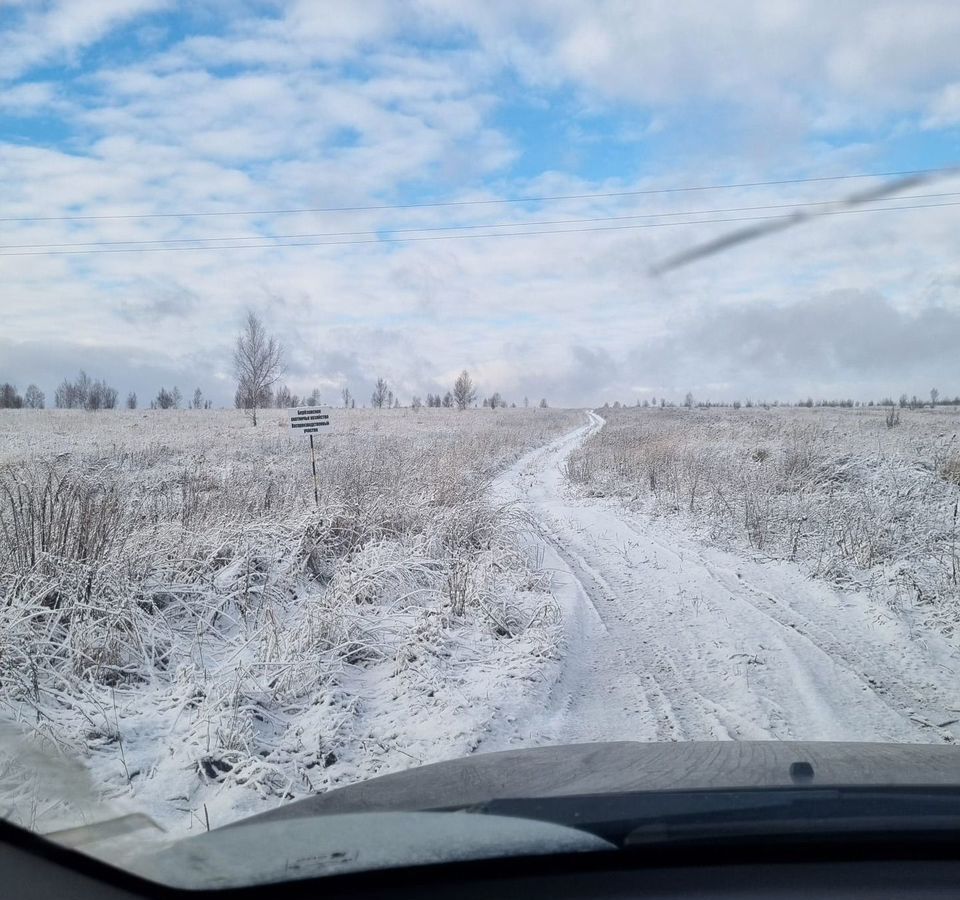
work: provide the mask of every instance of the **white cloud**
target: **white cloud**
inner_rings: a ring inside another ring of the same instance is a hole
[[[935,95],[930,104],[928,114],[924,121],[924,126],[930,129],[937,129],[960,124],[960,81],[945,86]]]
[[[223,27],[146,51],[135,64],[77,71],[75,83],[14,84],[0,104],[62,116],[72,135],[56,149],[0,143],[0,183],[5,216],[110,214],[379,204],[425,193],[468,198],[638,190],[663,184],[663,178],[586,178],[555,170],[529,179],[512,177],[509,166],[526,147],[496,117],[505,83],[523,93],[572,86],[581,110],[621,112],[636,153],[691,115],[690,101],[724,110],[738,143],[721,149],[706,119],[701,140],[670,163],[673,184],[703,184],[783,170],[846,171],[870,168],[876,151],[860,136],[839,143],[828,136],[834,130],[925,116],[931,128],[957,121],[957,14],[951,5],[763,3],[717,4],[458,4],[424,0],[402,8],[390,3],[305,4],[233,15]],[[112,381],[146,391],[153,377],[217,380],[244,307],[259,308],[289,345],[295,390],[346,379],[362,399],[377,374],[387,375],[404,396],[441,388],[465,364],[475,371],[483,389],[582,403],[630,397],[637,383],[680,392],[720,384],[744,393],[771,373],[758,366],[736,371],[738,334],[755,334],[758,311],[792,309],[837,288],[880,299],[892,312],[867,304],[888,334],[905,320],[904,308],[957,310],[954,208],[829,218],[652,282],[649,264],[727,227],[714,225],[469,241],[0,259],[5,324],[21,349],[3,356],[24,368],[0,376],[35,381],[88,355],[102,360]],[[219,218],[0,223],[1,245],[326,233],[734,208],[836,196],[844,188],[828,184],[548,204]],[[8,72],[20,72],[62,53],[68,59],[153,5],[105,4],[54,25],[54,7],[32,7],[6,45]],[[887,384],[857,357],[858,329],[844,330],[849,352],[829,372],[837,388]],[[767,348],[796,319],[772,313],[762,319]],[[576,144],[602,149],[586,125]],[[430,49],[418,49],[409,36],[432,38]],[[922,347],[924,329],[911,328],[911,340]],[[726,335],[722,354],[706,338]]]
[[[49,109],[56,95],[56,86],[49,82],[28,82],[9,86],[0,93],[0,110],[10,113],[27,116],[38,114],[45,109]]]
[[[71,0],[60,0],[54,3],[29,2],[21,4],[21,15],[0,34],[0,78],[14,78],[36,66],[53,61],[61,64],[72,59],[77,52],[99,41],[113,28],[168,5],[168,0],[99,0],[95,3],[82,3]]]
[[[807,120],[825,114],[825,103],[833,109],[828,121],[844,118],[853,125],[879,114],[901,114],[917,108],[944,79],[960,73],[956,41],[960,26],[960,6],[948,0],[867,2],[863,0],[828,5],[816,0],[697,0],[680,4],[666,0],[632,4],[603,0],[589,3],[534,0],[521,5],[505,0],[466,7],[449,0],[436,0],[432,5],[452,22],[474,30],[488,55],[515,67],[533,84],[552,86],[571,85],[606,102],[628,101],[659,106],[691,101],[728,103],[778,118],[787,110],[770,100],[787,98]]]

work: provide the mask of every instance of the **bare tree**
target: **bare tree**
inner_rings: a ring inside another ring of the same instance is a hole
[[[456,380],[453,389],[453,398],[456,404],[458,410],[464,410],[475,401],[477,392],[473,382],[467,370],[463,370]]]
[[[544,409],[549,407],[546,398],[542,398],[539,403],[539,407]]]
[[[42,409],[45,407],[45,394],[34,384],[30,384],[27,388],[24,394],[24,404],[27,408]]]
[[[387,382],[383,377],[378,378],[373,392],[371,396],[371,406],[380,409],[385,406],[389,407],[392,403],[392,395]]]
[[[126,401],[126,405],[127,409],[134,410],[137,408],[137,396],[135,392],[129,392]]]
[[[341,397],[344,409],[350,408],[351,402],[353,398],[350,390],[348,386],[344,386],[341,391]]]
[[[413,395],[411,402],[411,409],[420,409],[423,405],[423,401],[419,395]]]
[[[936,407],[939,399],[939,392],[937,388],[932,388],[930,391],[931,407]]]
[[[297,405],[296,399],[287,385],[282,385],[276,389],[274,400],[274,405],[279,409],[291,408]]]
[[[195,410],[204,408],[202,390],[198,387],[196,387],[194,393],[192,403],[192,408]]]
[[[81,408],[90,411],[115,408],[118,400],[118,393],[116,389],[108,385],[105,380],[99,379],[95,381],[88,376],[86,372],[81,371],[76,381],[65,380],[57,387],[54,397],[55,405],[59,408],[66,408],[70,409]]]
[[[449,390],[444,396],[442,400],[442,408],[453,408],[454,404],[454,398],[452,393]]]
[[[174,391],[168,391],[162,386],[159,391],[157,396],[153,402],[153,407],[163,410],[175,408],[178,406],[178,399],[176,395],[179,393],[175,387]]]
[[[88,398],[90,392],[91,380],[85,372],[81,371],[77,379],[73,381],[66,379],[57,387],[54,397],[56,408],[75,409],[87,408]]]
[[[684,406],[690,410],[694,405],[694,398],[691,392],[687,392],[685,396],[684,402]]]
[[[245,410],[255,426],[257,425],[257,409],[268,406],[273,387],[283,372],[282,345],[273,335],[268,335],[262,322],[253,311],[247,313],[246,325],[237,339],[233,360],[235,374],[238,384],[235,400],[237,406]]]
[[[24,403],[24,399],[17,391],[15,386],[9,383],[0,384],[0,408],[7,408],[18,409],[23,407]]]

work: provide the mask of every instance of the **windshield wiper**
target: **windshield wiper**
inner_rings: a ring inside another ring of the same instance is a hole
[[[622,847],[753,839],[769,841],[855,837],[883,839],[896,834],[898,839],[955,836],[960,841],[960,788],[929,787],[792,787],[788,788],[624,793],[536,798],[498,799],[468,807],[459,807],[462,812],[533,819],[585,830]]]

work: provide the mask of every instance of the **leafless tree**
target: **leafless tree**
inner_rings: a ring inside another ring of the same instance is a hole
[[[542,408],[548,408],[548,404],[546,398],[542,398],[539,403],[539,407]]]
[[[351,402],[353,398],[348,386],[344,386],[341,391],[341,396],[344,409],[350,408]]]
[[[56,407],[68,409],[86,408],[91,384],[91,380],[85,372],[81,371],[76,381],[65,379],[56,389],[54,399]]]
[[[420,409],[423,405],[423,401],[419,395],[413,395],[411,402],[411,409]]]
[[[380,409],[385,406],[389,407],[392,403],[392,393],[385,378],[378,378],[373,392],[371,396],[371,406]]]
[[[287,385],[282,385],[276,389],[274,400],[274,405],[279,409],[285,409],[297,406],[297,398],[292,393]]]
[[[42,409],[45,407],[45,394],[34,384],[30,384],[27,388],[24,394],[24,404],[27,408]]]
[[[118,400],[118,393],[116,389],[110,386],[102,379],[94,380],[89,377],[86,372],[81,371],[76,381],[64,380],[56,390],[54,398],[56,407],[69,409],[80,408],[90,411],[115,408]]]
[[[235,400],[238,407],[246,410],[255,427],[257,424],[257,409],[268,406],[273,387],[283,372],[282,345],[273,335],[268,335],[262,321],[253,311],[247,313],[246,325],[237,339],[233,360],[235,374],[238,384]]]
[[[930,391],[931,407],[935,407],[937,405],[939,398],[939,392],[937,388],[932,388]]]
[[[204,408],[202,391],[198,386],[194,392],[192,404],[192,408],[196,410]]]
[[[454,398],[452,393],[449,390],[444,396],[442,400],[442,408],[453,408],[454,404]]]
[[[173,391],[168,391],[162,386],[159,391],[157,396],[153,402],[155,408],[163,410],[177,408],[179,404],[179,392],[175,387]]]
[[[24,399],[17,391],[15,386],[9,383],[0,384],[0,408],[9,408],[18,409],[23,407],[24,403]]]
[[[129,392],[126,401],[126,405],[127,409],[134,410],[137,408],[137,396],[135,392]]]
[[[453,392],[453,397],[458,410],[464,410],[475,401],[477,392],[473,382],[467,370],[463,370],[457,378],[454,385]]]

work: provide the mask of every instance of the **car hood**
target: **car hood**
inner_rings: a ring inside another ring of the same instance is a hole
[[[364,812],[413,811],[467,806],[507,798],[536,798],[624,792],[789,787],[806,784],[818,786],[895,786],[960,785],[960,748],[950,746],[872,743],[812,742],[729,742],[665,743],[613,742],[556,746],[482,754],[424,766],[368,780],[294,802],[227,827],[306,816]]]
[[[744,790],[756,795],[756,789],[811,788],[960,788],[960,749],[951,746],[790,742],[639,743],[615,742],[547,747],[477,755],[379,777],[294,802],[206,833],[157,845],[141,844],[123,866],[149,879],[180,888],[229,887],[428,863],[615,850],[621,839],[596,829],[591,833],[583,816],[591,810],[610,811],[615,820],[624,803],[634,812],[693,796]],[[54,838],[116,863],[115,830],[139,825],[116,820],[86,826]],[[572,803],[577,815],[550,822],[549,806],[569,812]],[[627,826],[642,840],[643,813],[638,821]],[[650,821],[661,838],[666,833],[655,815]],[[698,798],[698,809],[709,812],[708,796]],[[762,805],[749,807],[751,815],[762,816]],[[799,792],[814,799],[824,791]],[[760,817],[750,827],[767,827]],[[101,855],[92,843],[106,847]]]

